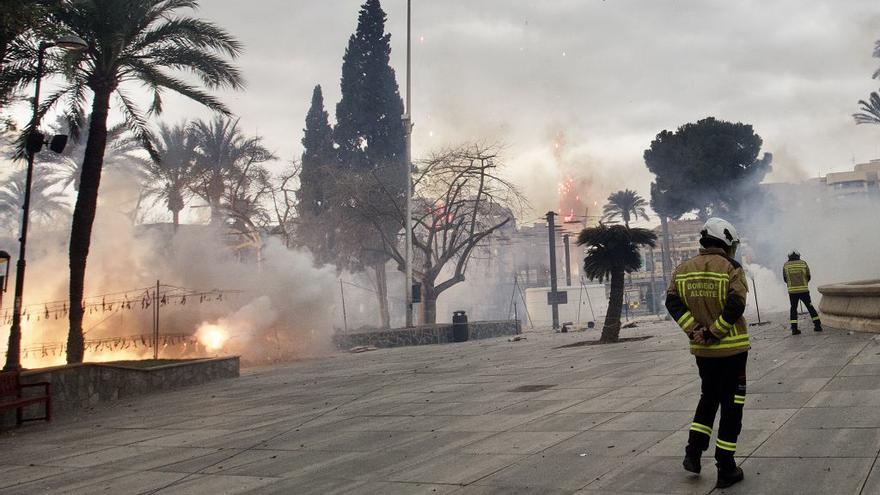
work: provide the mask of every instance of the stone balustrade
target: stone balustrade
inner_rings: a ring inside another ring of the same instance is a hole
[[[827,326],[857,331],[880,333],[880,280],[866,280],[821,286],[818,290],[822,295],[819,309],[822,314],[823,324]]]

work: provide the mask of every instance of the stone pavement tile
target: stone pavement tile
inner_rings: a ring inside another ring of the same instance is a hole
[[[574,387],[566,388],[561,387],[554,388],[542,393],[537,397],[541,400],[576,400],[580,401],[603,395],[616,389],[608,387],[602,388],[578,388]]]
[[[460,485],[400,482],[374,482],[329,478],[288,478],[275,481],[246,493],[257,495],[371,495],[379,494],[384,495],[440,495],[452,493],[459,489]]]
[[[518,463],[508,467],[476,482],[475,485],[486,485],[506,487],[536,488],[575,491],[587,485],[620,464],[620,458],[593,456],[583,456],[575,454],[540,454],[531,456]]]
[[[113,484],[115,479],[130,475],[142,475],[119,484],[125,487],[130,487],[128,491],[113,491],[105,493],[138,493],[144,490],[153,489],[175,479],[175,475],[167,473],[135,472],[130,472],[90,468],[81,468],[73,470],[67,470],[58,474],[15,486],[3,487],[2,494],[7,495],[57,494],[66,493],[73,494],[96,493],[104,487]]]
[[[634,398],[658,398],[669,393],[674,391],[682,386],[681,382],[672,384],[666,383],[667,384],[649,385],[633,385],[613,390],[602,396],[604,398]]]
[[[627,492],[646,493],[683,494],[706,494],[713,490],[716,481],[711,469],[707,469],[709,474],[698,476],[685,472],[681,466],[681,457],[663,457],[641,456],[625,462],[614,470],[587,486],[587,490],[596,490],[600,493],[623,493]]]
[[[629,412],[649,401],[651,398],[641,397],[629,397],[607,398],[603,396],[592,398],[566,409],[565,413],[587,413],[610,412]]]
[[[456,453],[449,453],[440,455],[410,466],[389,475],[385,481],[435,483],[467,485],[476,481],[517,462],[525,457],[520,455],[475,455]]]
[[[682,430],[674,433],[653,446],[652,446],[639,455],[652,456],[663,456],[670,457],[683,456],[685,447],[687,443],[689,434],[688,430]],[[775,430],[742,430],[737,440],[736,456],[746,456],[750,455],[765,441],[766,441]],[[714,446],[717,435],[713,435],[710,444],[710,448],[704,455],[704,459],[711,459],[714,455]]]
[[[843,368],[843,369],[838,376],[880,376],[880,363],[876,363],[874,364],[851,364]]]
[[[745,408],[746,410],[753,409],[797,409],[804,406],[815,394],[808,392],[793,392],[791,393],[766,393],[762,394],[754,393],[747,393]]]
[[[111,448],[110,446],[102,446],[78,444],[62,444],[64,445],[24,442],[14,448],[8,448],[0,449],[0,465],[17,465],[44,464],[68,457],[97,452]]]
[[[9,465],[0,467],[0,491],[7,488],[63,473],[69,470],[63,468],[43,466],[16,466]]]
[[[453,402],[442,404],[437,404],[429,411],[423,411],[422,415],[459,416],[466,416],[479,415],[497,412],[502,409],[511,405],[512,401],[509,400],[505,401],[487,401],[457,402]]]
[[[212,475],[193,475],[158,492],[164,495],[196,495],[213,494],[234,495],[257,491],[262,488],[275,482],[278,478],[238,476]]]
[[[233,452],[223,452],[218,449],[167,447],[157,447],[158,450],[150,451],[137,455],[133,455],[113,460],[103,463],[98,467],[109,469],[134,471],[157,470],[163,470],[163,467],[185,462],[191,462],[204,457],[210,461],[203,461],[200,466],[207,465],[215,461],[218,454],[229,455]]]
[[[655,431],[668,430],[672,431],[677,430],[689,423],[691,419],[688,415],[675,412],[629,412],[621,415],[610,421],[601,424],[594,428],[594,430],[605,431]]]
[[[572,490],[566,490],[544,487],[526,487],[504,486],[474,485],[470,485],[453,492],[453,495],[570,495],[575,492]]]
[[[579,400],[524,400],[524,401],[513,404],[498,410],[496,414],[509,415],[525,415],[537,417],[564,410],[582,401]]]
[[[625,457],[634,456],[659,442],[670,435],[670,431],[658,431],[654,432],[642,431],[623,432],[619,431],[601,431],[589,430],[583,432],[547,449],[546,454],[586,454],[591,456],[610,457]]]
[[[107,463],[141,455],[152,455],[164,449],[159,447],[145,446],[118,446],[95,452],[61,458],[56,460],[46,461],[45,465],[74,468],[93,467],[97,467]]]
[[[214,457],[212,466],[199,469],[195,472],[203,473],[285,478],[293,477],[316,476],[323,473],[334,474],[340,474],[334,467],[351,459],[363,458],[363,453],[347,452],[300,451],[266,451],[254,450],[239,453],[231,458],[229,453],[224,458]]]
[[[206,440],[222,437],[236,432],[222,429],[197,429],[199,430],[177,431],[173,434],[152,439],[137,443],[136,445],[148,446],[171,447],[203,447]]]
[[[844,368],[843,364],[831,366],[809,366],[805,367],[797,366],[792,366],[787,363],[778,367],[761,377],[761,379],[783,381],[787,379],[827,378],[831,378],[838,374]]]
[[[880,407],[880,390],[859,390],[837,391],[825,391],[824,390],[815,394],[807,403],[805,407],[848,407],[859,406]]]
[[[830,378],[779,378],[777,379],[760,379],[748,385],[748,391],[752,393],[768,393],[791,392],[816,392],[823,388],[830,380]]]
[[[620,415],[620,413],[594,413],[568,414],[563,412],[544,416],[514,428],[515,431],[582,431],[591,429]]]
[[[653,411],[657,412],[670,411],[694,411],[699,400],[700,394],[699,389],[697,388],[686,393],[678,391],[652,400],[636,408],[637,411]]]
[[[812,429],[782,428],[773,433],[753,455],[759,457],[876,457],[880,448],[880,429],[874,428],[844,429]]]
[[[438,428],[438,431],[454,431],[477,432],[496,432],[508,430],[529,422],[533,418],[525,415],[513,415],[487,414],[479,416],[461,416],[455,419],[450,420],[447,424]]]
[[[874,458],[766,458],[750,457],[741,464],[745,474],[745,480],[731,488],[719,492],[725,494],[772,495],[789,494],[858,494],[860,487],[867,477]],[[872,492],[862,491],[866,495]]]
[[[826,408],[805,408],[798,411],[786,426],[794,428],[880,428],[880,408],[872,407],[840,407]]]
[[[880,390],[880,380],[877,379],[877,376],[840,376],[832,379],[822,390],[825,391],[838,391],[851,390],[855,391],[872,390]]]
[[[874,464],[861,492],[861,493],[866,495],[871,494],[875,494],[880,493],[880,464],[875,460]]]
[[[339,451],[350,452],[368,452],[392,449],[397,446],[428,435],[428,433],[420,432],[339,432],[341,433],[328,435],[324,438],[319,438],[306,445],[304,449],[311,450]]]
[[[780,427],[790,419],[799,410],[795,409],[751,409],[753,410],[744,411],[743,416],[742,425],[743,429],[766,430],[772,430]],[[715,418],[721,418],[719,413]],[[747,395],[746,403],[749,400]]]
[[[531,454],[539,452],[577,434],[577,432],[539,432],[509,431],[496,434],[488,438],[469,445],[461,450],[463,452],[473,454]]]

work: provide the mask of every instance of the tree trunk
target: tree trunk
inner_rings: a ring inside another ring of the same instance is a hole
[[[624,290],[624,272],[621,268],[612,272],[611,279],[611,287],[609,303],[600,340],[600,342],[607,343],[613,343],[618,342],[621,323],[621,313],[623,304]]]
[[[433,282],[429,283],[422,281],[422,300],[421,304],[422,314],[422,325],[435,324],[437,317],[436,304],[438,295],[434,289]]]
[[[84,343],[82,326],[84,314],[83,302],[86,267],[89,252],[92,229],[96,213],[98,194],[107,139],[107,119],[112,88],[108,87],[95,89],[88,137],[83,160],[79,189],[73,215],[69,252],[70,282],[69,300],[70,304],[69,321],[70,325],[67,346],[67,363],[82,363],[84,355]]]
[[[388,306],[387,289],[387,279],[386,266],[384,262],[380,262],[373,266],[376,276],[377,295],[379,307],[380,324],[381,328],[390,328],[390,315]]]
[[[173,223],[173,229],[174,233],[177,233],[179,228],[179,210],[174,210],[172,211]]]
[[[661,256],[661,260],[663,271],[663,281],[664,285],[663,290],[665,291],[668,286],[672,270],[671,263],[670,242],[669,233],[668,218],[663,215],[660,216],[662,233]]]

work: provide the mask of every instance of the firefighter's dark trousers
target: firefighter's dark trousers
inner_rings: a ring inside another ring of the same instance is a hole
[[[810,292],[803,292],[801,293],[789,293],[790,299],[790,322],[792,330],[797,330],[798,326],[798,306],[799,302],[803,302],[809,313],[815,327],[821,326],[820,317],[811,302]]]
[[[699,456],[709,448],[716,412],[720,406],[721,412],[716,444],[715,457],[719,464],[728,467],[732,465],[738,436],[742,427],[742,418],[746,392],[746,366],[748,353],[744,352],[733,356],[720,358],[696,357],[701,383],[701,396],[690,430],[686,453],[690,456]]]

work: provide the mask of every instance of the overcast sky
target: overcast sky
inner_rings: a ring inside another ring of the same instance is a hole
[[[880,4],[875,0],[544,0],[413,0],[415,157],[442,146],[472,140],[503,143],[511,175],[529,197],[538,213],[556,207],[556,185],[565,174],[577,175],[586,195],[600,200],[613,190],[629,187],[648,195],[650,179],[641,155],[657,132],[708,116],[753,124],[775,159],[771,180],[789,180],[852,167],[852,163],[880,157],[880,126],[856,126],[851,118],[859,100],[880,86],[871,76],[880,63],[870,55],[880,32]],[[239,63],[249,83],[246,91],[224,95],[249,132],[263,135],[269,147],[287,160],[301,154],[302,129],[313,86],[321,83],[332,119],[339,96],[340,64],[348,38],[355,29],[360,0],[203,0],[199,15],[212,19],[237,36],[247,48]],[[393,47],[392,59],[403,94],[405,67],[405,0],[383,0]],[[205,111],[183,101],[166,107],[166,121],[208,115]]]

